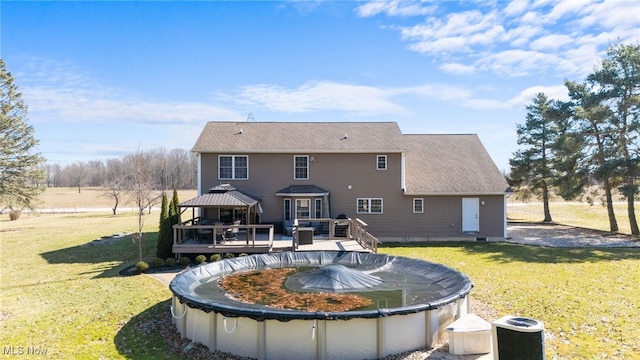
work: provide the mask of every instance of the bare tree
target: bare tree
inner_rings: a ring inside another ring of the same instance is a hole
[[[114,200],[114,206],[112,207],[113,215],[117,215],[117,208],[125,193],[127,186],[127,179],[124,173],[124,167],[122,162],[118,159],[109,159],[106,163],[106,179],[102,185],[104,191],[103,196]]]
[[[154,182],[149,169],[147,156],[139,149],[134,154],[125,158],[125,162],[128,166],[128,174],[129,176],[128,189],[138,209],[138,232],[132,237],[133,241],[138,243],[139,257],[139,261],[142,261],[142,244],[144,236],[143,230],[144,226],[144,212],[146,208],[150,207],[152,203],[158,199],[159,195],[153,195],[153,186]]]

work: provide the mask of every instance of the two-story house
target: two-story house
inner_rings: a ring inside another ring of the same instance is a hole
[[[412,241],[436,239],[504,239],[506,235],[506,193],[508,185],[476,135],[404,135],[395,122],[208,122],[192,150],[198,154],[198,194],[204,194],[221,184],[229,184],[259,203],[251,209],[245,206],[203,209],[202,217],[215,221],[240,220],[244,222],[286,224],[296,219],[336,217],[342,213],[350,218],[358,218],[367,223],[369,232],[382,241]]]

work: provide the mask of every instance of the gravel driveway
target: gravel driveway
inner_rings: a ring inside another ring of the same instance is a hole
[[[634,237],[630,235],[588,229],[556,224],[526,223],[509,223],[507,228],[508,242],[513,243],[549,247],[640,247],[640,237]]]

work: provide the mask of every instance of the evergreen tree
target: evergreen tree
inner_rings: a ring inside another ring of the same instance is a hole
[[[526,123],[517,125],[518,144],[525,147],[516,152],[510,161],[511,169],[510,177],[514,180],[519,182],[519,186],[515,186],[519,196],[524,199],[534,196],[543,201],[544,215],[544,222],[552,222],[549,204],[550,191],[553,186],[555,177],[553,165],[553,149],[559,133],[557,123],[552,119],[551,112],[552,103],[544,93],[538,93],[533,99],[531,104],[526,107],[527,111]]]
[[[604,203],[607,209],[610,231],[614,232],[619,231],[613,204],[613,192],[615,181],[613,173],[609,168],[610,161],[615,151],[615,144],[607,120],[611,111],[598,102],[595,95],[588,85],[566,80],[565,84],[574,103],[573,119],[574,119],[573,130],[576,137],[583,137],[584,143],[582,152],[584,159],[579,171],[590,174],[596,180],[600,182],[605,194]]]
[[[632,234],[640,236],[640,231],[635,214],[634,201],[638,198],[640,178],[640,44],[630,45],[613,45],[608,49],[607,56],[601,63],[601,67],[588,76],[587,81],[595,93],[600,103],[608,108],[610,115],[607,119],[615,144],[616,152],[607,166],[620,181],[620,193],[627,199],[627,210]]]
[[[38,142],[34,136],[34,128],[26,123],[28,119],[28,108],[24,103],[12,76],[7,70],[4,61],[0,58],[0,209],[10,209],[19,213],[24,208],[32,209],[38,196],[44,189],[45,172],[43,167],[44,159],[36,150]]]
[[[160,217],[159,230],[157,244],[156,256],[159,258],[164,259],[171,257],[172,253],[173,235],[172,226],[169,216],[168,209],[169,207],[167,198],[166,193],[162,193],[162,200]]]
[[[179,202],[177,189],[174,188],[173,193],[171,205],[173,207],[172,210],[174,218],[172,223],[175,224],[179,223],[181,220],[179,208],[178,209]]]

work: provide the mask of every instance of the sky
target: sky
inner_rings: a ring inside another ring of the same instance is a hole
[[[525,0],[405,1],[136,1],[1,1],[0,6],[0,54],[29,108],[29,122],[34,128],[40,151],[50,165],[121,157],[139,150],[191,148],[207,121],[331,121],[395,121],[403,133],[478,134],[500,171],[509,171],[509,159],[517,149],[516,125],[526,122],[526,107],[540,91],[552,99],[567,100],[564,79],[582,82],[606,55],[608,45],[640,43],[640,3],[634,0],[576,1]]]

